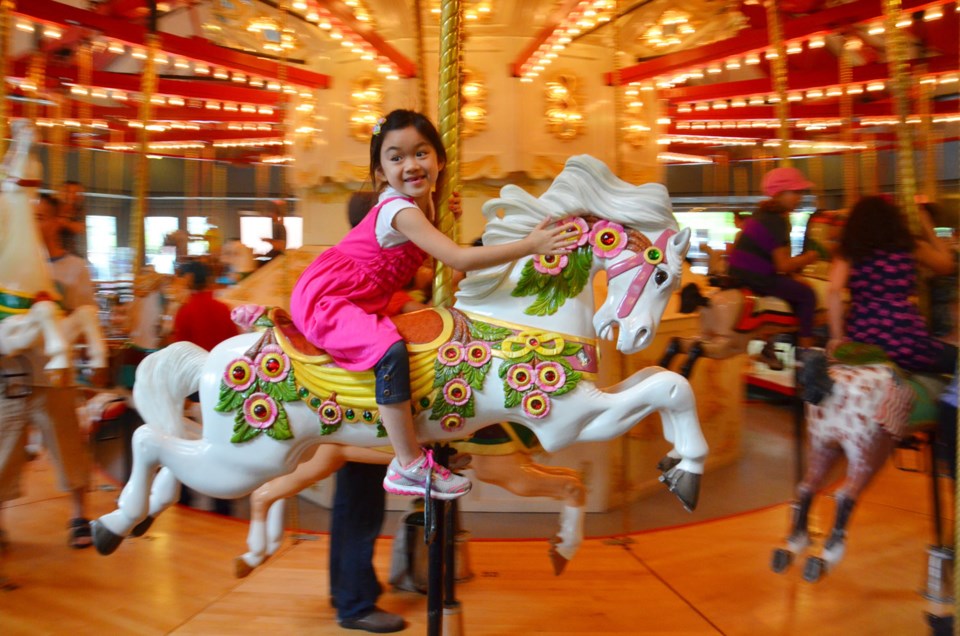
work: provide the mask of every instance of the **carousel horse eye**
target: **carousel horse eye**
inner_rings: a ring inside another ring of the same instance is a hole
[[[667,280],[669,276],[664,270],[658,270],[655,275],[655,282],[659,285],[663,285]]]

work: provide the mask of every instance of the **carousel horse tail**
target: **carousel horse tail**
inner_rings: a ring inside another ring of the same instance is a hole
[[[209,353],[199,346],[186,342],[177,342],[146,357],[137,368],[133,394],[136,407],[148,426],[168,434],[183,437],[185,430],[183,419],[183,403],[185,398],[198,390],[203,367]]]

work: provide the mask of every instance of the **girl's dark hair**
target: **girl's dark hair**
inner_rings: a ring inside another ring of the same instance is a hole
[[[424,115],[415,111],[398,109],[389,113],[381,124],[377,133],[372,135],[370,146],[370,179],[376,190],[376,171],[381,168],[381,160],[380,156],[384,139],[387,133],[394,130],[401,130],[412,126],[429,142],[437,154],[438,162],[445,165],[447,161],[447,155],[439,133],[431,121]],[[440,191],[443,180],[443,169],[438,177],[437,190]]]
[[[848,218],[838,248],[840,255],[853,262],[857,262],[870,257],[876,249],[893,252],[900,251],[913,251],[916,241],[910,232],[906,219],[899,208],[884,196],[864,196],[854,205]]]

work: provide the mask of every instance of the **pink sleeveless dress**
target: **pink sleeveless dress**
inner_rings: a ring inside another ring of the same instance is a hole
[[[378,313],[386,307],[394,293],[408,284],[427,255],[410,240],[386,249],[380,245],[375,234],[377,218],[384,204],[399,197],[391,197],[377,204],[356,227],[349,232],[339,244],[322,253],[302,273],[292,291],[290,306],[292,321],[311,343],[325,350],[342,368],[352,371],[371,370],[391,346],[402,339],[392,321]],[[411,207],[417,207],[411,199]]]

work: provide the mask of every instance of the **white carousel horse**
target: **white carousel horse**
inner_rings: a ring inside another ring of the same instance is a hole
[[[689,510],[696,506],[707,448],[689,384],[681,375],[656,367],[646,368],[606,390],[595,386],[596,336],[612,339],[618,327],[617,348],[625,354],[636,352],[651,343],[665,306],[680,277],[682,260],[689,244],[690,230],[678,232],[665,188],[657,184],[634,186],[618,179],[599,160],[584,156],[571,158],[549,189],[539,199],[514,186],[503,187],[500,197],[485,204],[485,245],[521,239],[543,219],[570,217],[581,229],[581,243],[567,255],[531,257],[471,274],[462,283],[453,309],[426,310],[412,314],[422,334],[428,321],[437,328],[422,343],[410,342],[411,384],[418,438],[423,442],[461,439],[486,425],[511,420],[531,429],[548,453],[578,442],[605,441],[620,436],[653,411],[660,411],[665,438],[674,445],[661,463],[662,480]],[[147,422],[133,436],[133,472],[119,499],[118,509],[92,522],[95,545],[102,554],[112,553],[139,523],[156,516],[176,500],[179,482],[215,498],[242,497],[271,479],[293,471],[309,449],[322,442],[367,447],[382,445],[385,434],[376,414],[372,372],[350,373],[337,368],[325,353],[313,349],[274,313],[271,320],[257,311],[249,319],[266,330],[229,339],[209,353],[189,343],[176,343],[147,357],[138,369],[133,398]],[[203,411],[203,437],[197,441],[183,438],[182,399],[198,389]],[[602,269],[607,273],[607,299],[595,314],[591,278]]]
[[[79,307],[67,316],[54,301],[60,297],[51,275],[45,250],[34,219],[33,206],[41,180],[42,168],[31,151],[34,137],[34,130],[26,121],[18,120],[13,125],[13,142],[0,169],[4,173],[0,197],[0,256],[0,354],[9,355],[30,350],[42,342],[44,355],[49,359],[44,368],[53,375],[60,375],[72,368],[72,345],[82,336],[86,343],[91,367],[101,369],[107,367],[107,353],[95,306]]]
[[[586,488],[580,475],[574,469],[536,464],[528,452],[514,448],[504,449],[504,443],[494,441],[495,451],[490,453],[478,452],[478,445],[467,442],[453,442],[454,449],[469,451],[470,466],[478,480],[499,486],[518,496],[526,497],[547,496],[564,502],[560,529],[553,539],[548,553],[556,575],[561,574],[582,543]],[[387,465],[394,455],[388,450],[328,444],[321,444],[310,459],[301,462],[293,472],[273,479],[255,490],[250,497],[250,524],[247,541],[248,551],[235,559],[235,575],[240,578],[247,576],[280,548],[284,534],[284,500],[340,469],[347,461]],[[137,532],[147,530],[142,523]],[[512,427],[508,422],[501,427]]]
[[[807,387],[805,411],[809,441],[809,457],[804,477],[797,486],[790,533],[783,547],[774,550],[771,566],[775,572],[782,573],[812,545],[808,524],[808,517],[813,497],[823,488],[830,470],[843,454],[847,461],[846,477],[836,493],[836,511],[834,525],[819,554],[807,556],[802,578],[813,583],[839,564],[845,553],[847,526],[858,498],[890,456],[898,441],[917,425],[933,425],[936,420],[935,404],[944,384],[942,380],[921,374],[907,375],[888,362],[877,347],[848,343],[836,355],[847,358],[858,357],[866,364],[855,365],[841,364],[828,366],[824,355],[808,357],[799,378]]]

